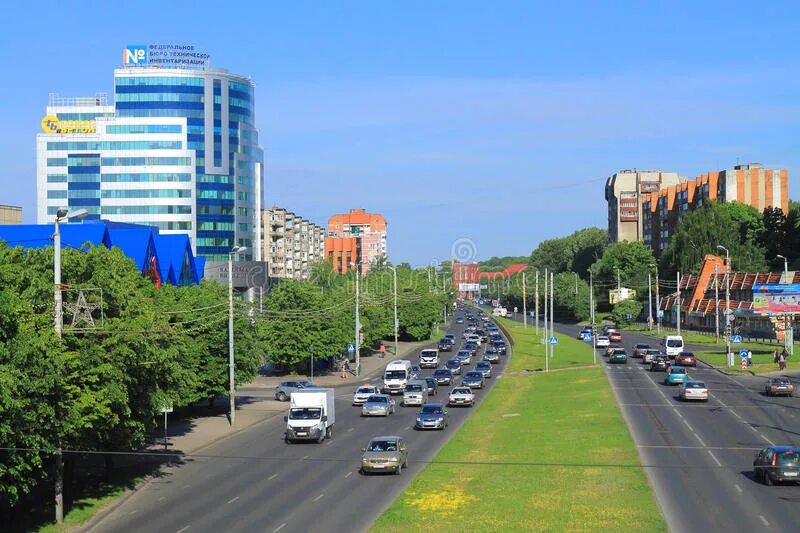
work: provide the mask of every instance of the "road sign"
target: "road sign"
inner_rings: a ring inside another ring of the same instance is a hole
[[[741,365],[741,369],[743,370],[747,370],[748,365],[746,359],[742,359]]]
[[[733,335],[731,338],[731,342],[737,344],[742,343],[742,336],[740,335]]]
[[[347,351],[351,353],[355,352],[355,346],[353,343],[349,343],[347,347]]]
[[[748,355],[748,350],[746,349],[742,349],[739,354],[742,359],[745,360],[747,359]]]
[[[728,315],[728,320],[732,322],[735,321],[735,315],[731,314]]]
[[[535,312],[533,311],[529,311],[529,315],[531,318],[535,318]]]
[[[582,340],[586,342],[590,341],[592,336],[591,335],[590,333],[583,333],[582,336]]]
[[[172,405],[167,406],[161,407],[161,413],[172,413],[173,411],[173,409]]]
[[[626,318],[627,320],[631,320],[632,318],[632,314],[628,313],[627,315],[626,313]]]
[[[518,307],[515,306],[514,309],[514,313],[517,313],[518,311]]]
[[[558,344],[558,338],[555,336],[551,336],[549,340],[550,345],[554,345]]]
[[[663,318],[664,316],[664,311],[662,310],[658,310],[657,315],[658,318]]]

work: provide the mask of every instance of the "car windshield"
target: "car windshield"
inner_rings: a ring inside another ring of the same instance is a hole
[[[471,378],[478,379],[482,378],[482,374],[479,372],[471,371],[466,373],[465,378]]]
[[[686,384],[686,388],[694,388],[699,389],[706,388],[706,386],[704,382],[687,382]]]
[[[485,369],[487,368],[491,368],[491,366],[486,362],[479,362],[476,366],[477,368],[481,368]]]
[[[673,374],[684,374],[686,373],[685,369],[678,367],[674,367],[670,369],[670,373]]]
[[[443,369],[440,369],[434,372],[434,376],[449,376],[450,374],[451,373],[447,370]]]
[[[469,389],[463,388],[454,388],[452,391],[453,394],[471,394],[471,392]]]
[[[776,464],[782,466],[796,465],[800,463],[800,453],[796,450],[785,450],[787,451],[778,452],[777,457]]]
[[[384,377],[386,379],[406,379],[407,375],[405,370],[386,370]]]
[[[608,340],[608,337],[606,336],[600,336],[599,335],[598,340]]]
[[[438,406],[425,406],[421,409],[421,413],[426,414],[442,414],[442,408]]]
[[[373,395],[368,398],[368,403],[388,403],[388,399],[386,397]]]
[[[790,382],[788,378],[774,378],[771,380],[773,384],[780,385],[788,385]]]
[[[650,347],[649,345],[645,344],[638,344],[637,343],[636,348],[641,349],[649,349]]]
[[[469,357],[470,355],[471,354],[467,351],[459,351],[457,355],[459,356],[457,357]]]
[[[681,347],[683,346],[683,342],[681,340],[677,339],[668,339],[666,345],[668,347],[674,348],[677,347]]]
[[[293,420],[302,420],[319,419],[321,414],[321,408],[290,408],[289,418]]]
[[[359,387],[356,392],[356,393],[361,394],[371,394],[377,391],[372,387]]]
[[[421,392],[423,387],[419,384],[410,384],[406,385],[405,390],[407,392]]]
[[[679,354],[682,357],[694,357],[694,354],[689,352],[683,352]]]
[[[460,364],[458,361],[454,360],[448,360],[446,364],[448,365],[446,366],[460,366]]]
[[[375,452],[384,452],[397,451],[398,446],[396,441],[382,440],[374,440],[376,441],[371,441],[366,451]]]

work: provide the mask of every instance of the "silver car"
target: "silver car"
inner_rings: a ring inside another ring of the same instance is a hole
[[[398,436],[383,436],[372,438],[367,446],[362,449],[362,457],[359,473],[364,474],[375,472],[388,472],[400,475],[403,468],[407,467],[408,453],[407,445],[404,439]]]
[[[368,398],[366,402],[362,406],[361,416],[388,416],[396,411],[395,402],[389,395],[383,394],[374,394]]]
[[[448,398],[448,405],[453,406],[459,405],[462,406],[466,405],[472,407],[474,404],[475,396],[470,387],[460,386],[452,389]]]
[[[380,394],[380,391],[378,387],[370,385],[362,385],[357,388],[354,393],[352,401],[353,405],[363,405],[367,401],[369,397],[376,394]]]
[[[285,381],[281,382],[276,386],[275,393],[275,399],[279,401],[287,401],[291,398],[291,393],[300,390],[318,387],[313,383],[306,380],[301,380],[297,381]]]
[[[429,403],[422,406],[417,415],[415,423],[415,429],[437,429],[444,430],[449,424],[449,416],[446,407],[440,403]]]

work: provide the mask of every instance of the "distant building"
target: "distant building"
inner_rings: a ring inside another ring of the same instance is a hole
[[[643,240],[643,224],[642,202],[651,194],[667,187],[676,185],[685,179],[674,172],[664,172],[656,170],[622,170],[608,178],[605,187],[605,196],[608,206],[608,234],[610,242],[627,241],[631,242]]]
[[[351,209],[347,214],[335,214],[330,217],[328,224],[328,236],[325,240],[325,257],[331,260],[335,271],[341,273],[355,269],[355,264],[361,263],[360,271],[364,274],[368,272],[371,264],[387,256],[387,223],[383,216],[379,214],[368,213],[363,209]]]
[[[458,290],[459,298],[472,299],[478,296],[480,289],[479,279],[480,271],[480,265],[477,263],[460,263],[453,260],[452,267],[453,286]]]
[[[0,224],[6,225],[11,224],[22,224],[22,209],[21,207],[6,205],[0,205]]]
[[[325,229],[292,212],[280,207],[262,209],[263,258],[268,264],[270,277],[281,278],[308,279],[312,265],[324,258],[325,234]]]
[[[643,240],[658,256],[667,246],[671,236],[687,211],[701,206],[710,199],[723,203],[734,201],[751,206],[762,212],[766,207],[779,207],[784,213],[788,213],[788,171],[784,169],[768,170],[758,164],[754,164],[738,165],[731,169],[707,173],[692,180],[652,192],[645,197],[642,203],[643,221]]]

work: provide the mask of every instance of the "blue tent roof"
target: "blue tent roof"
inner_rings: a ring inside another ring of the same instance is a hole
[[[139,270],[143,271],[148,268],[151,259],[156,253],[153,237],[153,228],[148,226],[140,226],[137,228],[109,228],[109,234],[111,241],[111,246],[117,246],[129,257],[133,259]]]
[[[0,241],[4,241],[11,247],[21,246],[27,248],[40,248],[53,245],[54,224],[43,224],[41,225],[0,225]],[[101,244],[108,246],[110,242],[107,228],[102,224],[61,223],[59,226],[61,235],[62,247],[80,248],[87,242],[97,246]]]
[[[173,284],[180,285],[182,279],[187,279],[194,283],[199,282],[196,267],[196,260],[192,261],[192,255],[190,242],[186,234],[158,234],[155,240],[158,253],[159,269],[162,280],[167,281]]]

